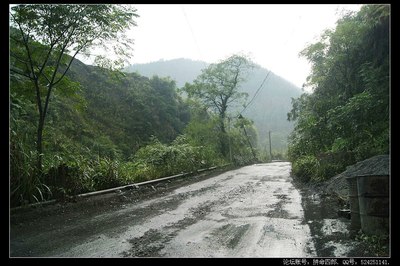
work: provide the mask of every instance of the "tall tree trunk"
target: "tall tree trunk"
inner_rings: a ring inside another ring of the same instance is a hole
[[[55,76],[55,72],[54,71],[53,77],[51,82],[48,86],[48,89],[43,109],[42,110],[42,105],[41,101],[40,94],[38,94],[39,121],[38,125],[37,138],[37,157],[38,155],[37,162],[37,168],[39,176],[43,175],[42,174],[42,170],[43,144],[42,140],[43,138],[43,132],[45,121],[46,114],[48,110],[48,106],[53,86],[52,80],[53,81]],[[39,87],[37,84],[37,91],[39,91]],[[55,71],[59,68],[57,67]]]
[[[44,123],[44,117],[41,115],[40,114],[39,120],[37,134],[37,141],[36,145],[37,155],[37,168],[38,174],[41,174],[42,172],[42,155],[43,151],[42,142],[43,133]]]
[[[37,131],[36,147],[37,155],[36,170],[39,175],[41,174],[42,170],[42,139],[44,123],[44,118],[43,114],[42,101],[40,93],[40,88],[38,80],[38,78],[35,78],[34,82],[36,93],[37,106],[39,114],[38,126]]]

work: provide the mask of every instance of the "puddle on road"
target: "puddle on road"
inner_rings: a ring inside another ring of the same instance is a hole
[[[128,251],[124,251],[120,254],[124,257],[140,257],[157,256],[158,252],[163,248],[163,242],[164,242],[171,238],[171,236],[163,234],[157,230],[149,229],[143,236],[130,239],[128,241],[132,247]]]

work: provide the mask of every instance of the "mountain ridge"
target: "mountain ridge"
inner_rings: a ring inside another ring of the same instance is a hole
[[[248,101],[252,98],[260,86],[267,74],[268,77],[254,100],[242,114],[253,120],[259,134],[259,147],[264,149],[267,144],[269,131],[271,131],[272,144],[272,148],[276,150],[282,151],[286,150],[287,141],[287,137],[293,129],[293,123],[287,121],[287,114],[291,109],[291,98],[296,98],[302,94],[301,89],[289,81],[269,70],[258,65],[249,73],[247,80],[238,89],[249,94]],[[135,72],[141,75],[149,77],[156,75],[162,77],[169,77],[175,81],[178,88],[183,87],[186,82],[191,82],[200,74],[202,69],[206,68],[209,64],[203,61],[195,60],[184,58],[178,58],[167,60],[161,60],[148,63],[130,65],[123,71],[128,72]],[[233,109],[233,112],[240,112],[243,108]]]

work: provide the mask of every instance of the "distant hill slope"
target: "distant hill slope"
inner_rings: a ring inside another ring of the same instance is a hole
[[[145,145],[152,136],[156,136],[160,141],[167,142],[173,141],[182,132],[189,120],[189,110],[175,91],[175,83],[157,78],[149,78],[133,73],[128,73],[123,77],[105,69],[85,64],[75,58],[66,76],[80,84],[82,89],[80,93],[81,97],[85,99],[86,107],[80,112],[70,110],[72,105],[66,103],[64,99],[57,100],[57,94],[52,104],[49,116],[56,128],[58,128],[70,138],[72,133],[76,135],[76,142],[90,148],[93,153],[97,152],[112,157],[108,153],[117,154],[121,153],[126,158],[133,154],[136,150]],[[67,124],[65,121],[74,121],[73,129],[65,128]]]
[[[265,149],[268,142],[268,131],[271,131],[272,150],[286,150],[287,142],[287,138],[294,126],[292,122],[287,121],[287,114],[291,109],[291,98],[298,98],[302,92],[301,89],[279,76],[275,74],[271,71],[263,86],[253,101],[243,113],[243,115],[253,120],[258,130],[259,136],[259,143],[262,148]],[[269,70],[260,67],[255,69],[249,76],[247,81],[242,86],[242,91],[249,93],[249,102],[262,83],[269,71]]]
[[[302,93],[300,88],[281,77],[271,72],[262,88],[253,102],[243,113],[243,115],[253,120],[259,132],[259,142],[260,148],[265,149],[268,144],[268,131],[271,131],[271,135],[272,149],[278,151],[286,151],[287,137],[293,128],[293,123],[287,121],[287,114],[291,109],[291,98],[297,98]],[[136,72],[141,75],[149,77],[156,75],[163,77],[169,76],[176,81],[177,87],[182,87],[187,82],[191,82],[201,73],[201,69],[207,68],[208,63],[201,61],[194,61],[189,59],[179,58],[181,59],[165,60],[143,64],[135,64],[130,66],[125,69],[126,72]],[[242,84],[241,90],[249,94],[248,101],[252,98],[268,73],[267,69],[257,66],[249,75],[247,81]],[[241,111],[240,107],[236,112]]]
[[[144,76],[151,77],[154,75],[157,75],[161,77],[170,77],[175,80],[178,88],[183,87],[186,82],[191,82],[201,73],[201,69],[208,67],[208,63],[201,61],[195,61],[190,59],[178,58],[180,59],[166,60],[167,61],[162,60],[154,62],[143,64],[136,64],[129,66],[124,70],[127,72],[137,72]]]

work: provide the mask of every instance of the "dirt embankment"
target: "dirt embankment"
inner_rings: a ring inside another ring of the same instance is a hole
[[[348,199],[348,184],[345,177],[351,177],[363,175],[389,175],[389,155],[378,155],[357,163],[353,165],[347,167],[346,171],[343,172],[333,177],[327,181],[321,184],[320,187],[325,193],[330,194],[336,195],[341,198],[347,201]]]

